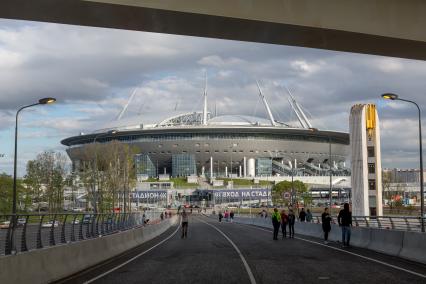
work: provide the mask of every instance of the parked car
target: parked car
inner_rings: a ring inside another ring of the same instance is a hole
[[[73,220],[71,221],[73,225],[74,224],[75,225],[80,223],[80,220],[78,219]]]
[[[92,216],[90,215],[84,215],[82,223],[85,224],[90,224],[92,221]]]
[[[26,219],[24,218],[19,218],[17,221],[17,226],[24,226],[26,222]]]
[[[10,224],[10,221],[5,221],[1,223],[0,224],[0,229],[5,229],[9,228]]]
[[[47,222],[42,224],[42,228],[51,228],[52,226],[53,223],[53,227],[58,227],[59,225],[59,221],[49,221]]]

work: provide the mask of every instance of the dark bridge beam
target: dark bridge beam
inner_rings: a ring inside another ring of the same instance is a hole
[[[159,1],[161,9],[152,7],[156,2],[149,7],[143,3],[153,1],[134,1],[137,5],[122,5],[98,2],[75,0],[0,0],[0,17],[4,18],[58,23],[151,32],[224,39],[296,46],[397,57],[426,60],[426,43],[421,37],[411,36],[403,38],[394,35],[386,28],[384,34],[393,36],[385,36],[364,32],[366,23],[359,23],[365,26],[363,32],[350,31],[346,26],[341,29],[325,28],[312,25],[301,25],[285,23],[279,19],[273,22],[250,18],[232,17],[201,13],[187,12],[192,9],[181,11],[166,9],[165,1]],[[205,9],[208,10],[211,1],[207,1]],[[248,6],[254,6],[254,1],[248,1]],[[282,3],[295,1],[274,1],[274,3]],[[218,1],[219,5],[226,6],[223,1]],[[418,26],[417,29],[424,29],[424,26]],[[424,4],[420,10],[425,9]],[[411,9],[416,10],[415,5]],[[408,2],[419,2],[410,0]],[[382,2],[384,6],[387,1]],[[361,21],[363,17],[359,15]]]

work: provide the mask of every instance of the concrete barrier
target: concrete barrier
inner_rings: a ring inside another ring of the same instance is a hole
[[[426,264],[426,233],[371,228],[357,227],[352,227],[351,234],[351,245],[358,247],[364,248],[390,255],[399,257]],[[321,224],[302,222],[296,222],[295,227],[296,234],[305,235],[314,237],[323,238],[323,233]],[[271,218],[254,218],[240,217],[235,219],[235,222],[254,225],[267,228],[272,229]],[[329,240],[334,241],[341,242],[341,228],[337,225],[333,224],[329,236]]]
[[[371,235],[370,236],[370,242],[367,247],[369,249],[391,255],[398,256],[403,247],[404,231],[389,230],[370,228]]]
[[[419,232],[412,232],[406,231],[408,232],[404,232],[404,236],[402,249],[399,254],[399,256],[410,260],[417,261],[421,262],[426,264],[426,234]]]
[[[86,240],[32,251],[20,254],[0,257],[0,283],[48,283],[71,275],[118,255],[139,245],[163,233],[173,225],[177,223],[178,217],[174,216],[158,224],[148,226],[129,230],[99,238]]]

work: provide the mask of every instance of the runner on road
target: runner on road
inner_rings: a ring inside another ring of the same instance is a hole
[[[188,214],[184,208],[181,214],[182,220],[182,233],[181,238],[185,238],[187,237],[188,225]]]

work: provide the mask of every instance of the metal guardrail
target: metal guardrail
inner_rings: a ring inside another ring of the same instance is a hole
[[[69,213],[35,214],[16,214],[16,227],[12,226],[14,215],[0,215],[0,255],[8,255],[46,247],[92,239],[143,226],[147,223],[152,223],[160,220],[160,215],[162,211],[152,210],[153,211],[125,213],[106,213],[102,214],[86,213]]]
[[[421,232],[421,217],[405,216],[352,216],[352,222],[353,226],[358,227],[376,228],[381,229],[393,230],[410,231],[414,231]],[[322,222],[320,215],[314,215],[311,222],[321,224]],[[332,216],[332,224],[338,224],[337,216]],[[264,218],[257,215],[258,216],[253,215],[252,218]],[[240,214],[241,218],[247,214]],[[269,214],[267,218],[270,218],[270,214]],[[426,218],[423,218],[425,221],[426,223]]]

